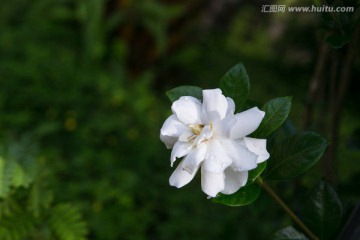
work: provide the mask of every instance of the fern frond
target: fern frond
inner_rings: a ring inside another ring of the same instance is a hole
[[[12,187],[16,188],[21,187],[27,188],[34,180],[37,174],[38,170],[35,148],[33,146],[32,142],[25,137],[25,141],[23,138],[20,142],[14,142],[5,145],[1,147],[0,156],[0,199],[4,199],[8,196],[10,188]]]
[[[12,184],[14,187],[18,187],[22,186],[26,188],[33,182],[38,172],[37,156],[37,148],[34,142],[30,136],[25,136],[21,138],[19,142],[12,143],[9,147],[9,150],[7,158],[13,159],[17,163],[12,178]]]
[[[12,202],[9,210],[6,215],[3,215],[0,219],[0,239],[9,240],[22,240],[32,231],[34,227],[33,222],[33,217],[26,212],[23,211],[19,206]]]
[[[12,184],[12,178],[13,178],[16,166],[16,162],[15,162],[11,159],[4,159],[4,158],[0,156],[0,198],[4,198],[8,195],[10,188]]]
[[[48,209],[53,199],[53,194],[51,190],[49,188],[45,179],[39,178],[32,185],[30,189],[29,195],[27,203],[28,209],[31,213],[32,212],[35,217],[39,217],[43,211]]]
[[[83,221],[79,212],[76,208],[69,204],[59,204],[53,208],[51,213],[50,220],[50,226],[52,230],[55,234],[60,240],[84,240],[87,233],[87,228],[85,222]]]

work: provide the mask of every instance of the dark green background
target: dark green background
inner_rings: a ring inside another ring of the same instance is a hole
[[[47,180],[54,192],[54,200],[70,202],[79,208],[89,228],[88,239],[269,239],[274,232],[291,224],[290,220],[264,192],[253,205],[237,208],[228,207],[211,202],[201,190],[199,176],[183,189],[169,187],[168,178],[173,170],[170,166],[170,153],[159,140],[159,131],[163,122],[170,114],[170,103],[164,92],[180,85],[197,85],[203,88],[216,88],[223,74],[238,62],[243,62],[250,77],[250,99],[262,104],[276,97],[293,95],[293,108],[286,126],[287,131],[314,130],[327,137],[330,130],[315,121],[306,129],[302,129],[309,86],[325,36],[331,32],[319,13],[261,13],[262,4],[278,4],[274,1],[265,1],[257,4],[252,1],[198,1],[75,0],[1,0],[0,7],[0,134],[2,141],[17,139],[26,134],[32,134],[37,140],[43,165],[50,173]],[[343,104],[336,165],[335,186],[344,205],[346,219],[359,196],[358,180],[360,176],[360,138],[359,85],[360,63],[357,57],[350,69],[350,80]],[[304,197],[324,174],[323,164],[319,164],[307,174],[294,181],[273,184],[285,201],[301,216]],[[316,116],[323,114],[320,108],[329,108],[328,102],[324,101],[315,106]],[[310,1],[292,1],[294,5],[311,5]],[[336,54],[342,56],[347,49],[346,45],[343,49],[335,50]]]

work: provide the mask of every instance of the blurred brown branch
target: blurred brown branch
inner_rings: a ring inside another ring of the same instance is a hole
[[[339,50],[330,49],[329,44],[324,42],[321,46],[313,76],[309,86],[307,106],[305,110],[303,122],[303,129],[307,129],[312,128],[311,123],[314,122],[322,133],[329,138],[330,144],[322,161],[322,172],[325,178],[334,184],[336,183],[336,162],[339,140],[339,133],[341,125],[344,98],[346,97],[346,93],[351,77],[352,68],[355,58],[357,44],[359,40],[359,27],[354,33],[352,39],[347,46]],[[316,120],[316,114],[319,114]]]

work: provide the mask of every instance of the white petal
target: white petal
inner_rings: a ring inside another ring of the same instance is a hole
[[[245,171],[253,169],[257,167],[257,165],[256,161],[258,157],[257,155],[249,151],[246,147],[244,142],[243,141],[239,141],[229,140],[225,139],[227,140],[221,140],[221,143],[223,147],[226,151],[228,155],[232,160],[232,162],[231,166],[234,170],[241,171]]]
[[[236,118],[232,115],[228,115],[223,119],[222,120],[213,122],[213,131],[216,136],[220,138],[230,138],[230,134],[236,122]]]
[[[183,169],[187,171],[191,174],[198,169],[198,168],[200,164],[205,158],[206,153],[207,149],[207,145],[205,143],[201,143],[199,146],[188,154],[183,161]]]
[[[223,119],[226,115],[228,107],[228,102],[224,95],[222,93],[220,89],[214,89],[210,90],[203,90],[203,98],[202,115],[202,119],[204,123],[208,124],[212,121],[219,120]]]
[[[234,115],[236,119],[236,122],[231,131],[230,137],[233,139],[243,138],[256,130],[260,124],[265,114],[265,112],[261,111],[256,107],[255,107],[248,110]]]
[[[171,108],[173,112],[181,122],[187,125],[190,124],[202,124],[201,119],[201,109],[202,105],[200,101],[197,99],[193,97],[189,96],[183,96],[173,103]]]
[[[171,159],[170,157],[171,162],[171,166],[173,166],[173,164],[176,160],[176,158],[180,158],[188,154],[192,151],[192,146],[191,144],[187,142],[183,142],[177,141],[175,144],[173,149],[171,153]]]
[[[175,143],[183,132],[186,132],[191,131],[189,128],[178,120],[175,114],[174,114],[167,118],[162,127],[160,131],[160,138],[165,144],[168,149],[172,148]]]
[[[160,134],[160,138],[162,142],[166,145],[167,149],[171,149],[174,145],[178,139],[176,137],[172,137]]]
[[[184,164],[184,160],[182,160],[177,167],[171,176],[169,180],[169,184],[178,188],[182,187],[190,182],[194,177],[200,165],[199,164],[195,170],[191,173],[190,173],[184,169],[183,162]]]
[[[190,129],[189,127],[188,129],[181,134],[180,135],[178,139],[178,141],[185,142],[189,142],[190,140],[194,135],[194,134]]]
[[[245,143],[247,148],[252,152],[258,155],[257,162],[258,163],[260,163],[268,159],[270,156],[266,148],[266,139],[258,139],[246,137],[245,136],[244,141]]]
[[[220,173],[232,163],[232,159],[228,156],[225,150],[218,140],[214,139],[207,142],[207,150],[205,160],[203,163],[203,166],[206,171],[209,171],[215,173]]]
[[[215,173],[207,171],[206,171],[203,166],[201,169],[201,186],[204,193],[211,197],[216,197],[216,195],[220,192],[224,190],[224,175],[221,171],[221,173]]]
[[[226,97],[228,103],[228,107],[226,115],[233,115],[235,111],[235,104],[232,98]]]
[[[239,190],[240,188],[246,184],[248,177],[248,171],[245,171],[241,172],[235,171],[230,167],[226,169],[224,173],[225,175],[225,187],[223,191],[221,191],[222,193],[227,194],[232,194]]]

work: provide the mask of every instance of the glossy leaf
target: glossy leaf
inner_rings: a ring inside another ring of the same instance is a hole
[[[241,62],[230,69],[222,78],[220,82],[220,88],[225,96],[229,97],[233,99],[236,107],[235,112],[239,112],[242,108],[248,96],[250,86],[249,79],[248,75],[244,66]]]
[[[337,194],[330,184],[324,181],[320,181],[311,191],[306,203],[305,207],[305,215],[306,223],[317,236],[321,239],[328,239],[337,229],[341,221],[342,213],[342,205],[339,199]]]
[[[166,92],[166,94],[171,101],[172,102],[176,101],[177,100],[182,96],[191,96],[196,98],[200,100],[202,100],[202,90],[200,87],[192,86],[180,86]]]
[[[308,238],[302,233],[297,230],[293,227],[291,226],[289,226],[285,228],[280,230],[275,233],[275,237],[272,239],[277,240],[308,240]]]
[[[258,197],[260,193],[260,188],[258,185],[254,184],[250,184],[243,187],[233,194],[230,195],[220,194],[216,197],[211,200],[214,202],[219,203],[230,206],[242,206],[250,204],[255,201]]]
[[[261,109],[265,112],[265,116],[257,130],[252,134],[253,137],[258,138],[265,138],[282,125],[285,120],[286,120],[291,109],[291,107],[292,97],[281,97],[272,100],[265,104]]]
[[[265,169],[267,164],[267,161],[265,161],[263,162],[259,164],[258,164],[257,168],[254,169],[249,171],[248,180],[247,184],[250,184],[254,182],[261,174]]]
[[[324,152],[327,146],[327,142],[324,138],[319,135],[315,133],[310,132],[306,132],[300,134],[289,137],[282,142],[275,145],[273,150],[270,154],[270,158],[268,161],[268,171],[266,177],[267,179],[278,180],[285,180],[293,178],[298,176],[303,173],[310,168],[320,159]]]

